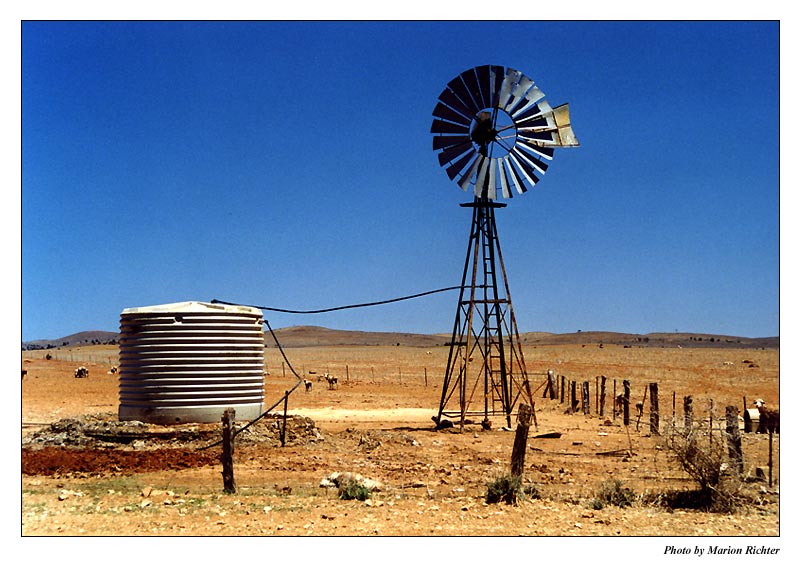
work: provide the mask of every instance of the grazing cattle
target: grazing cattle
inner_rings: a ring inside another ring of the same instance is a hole
[[[779,410],[777,409],[768,408],[762,399],[756,399],[753,404],[756,406],[759,412],[759,426],[757,432],[760,433],[766,433],[771,432],[779,435]]]
[[[303,382],[304,382],[305,390],[306,392],[310,392],[312,389],[312,382],[308,380],[304,379]]]
[[[331,376],[326,373],[325,376],[326,381],[328,382],[328,386],[330,390],[337,388],[338,384],[338,378]]]
[[[88,378],[89,376],[89,370],[85,367],[81,366],[76,369],[74,373],[74,377],[77,378]]]
[[[116,366],[112,366],[110,370],[107,373],[111,375],[113,375],[117,373],[118,369]]]
[[[619,394],[615,397],[614,404],[615,411],[620,413],[624,412],[625,402],[625,398],[624,394]]]

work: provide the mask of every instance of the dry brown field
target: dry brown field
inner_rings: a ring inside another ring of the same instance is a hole
[[[49,454],[60,461],[47,469],[43,450],[25,441],[61,419],[91,416],[113,420],[117,409],[117,379],[106,372],[116,363],[116,347],[102,346],[23,352],[22,409],[22,535],[352,536],[357,535],[406,536],[716,536],[774,537],[780,535],[780,434],[773,438],[773,485],[750,480],[741,485],[753,503],[726,514],[658,506],[658,494],[697,487],[665,447],[665,436],[650,434],[647,413],[639,426],[624,427],[619,416],[609,424],[610,400],[601,419],[595,406],[595,376],[604,375],[621,390],[623,379],[630,380],[632,400],[639,400],[650,382],[659,383],[661,428],[682,420],[682,396],[693,395],[696,419],[713,419],[717,427],[727,405],[738,406],[759,397],[779,406],[779,353],[777,349],[667,348],[576,344],[553,346],[525,346],[525,361],[535,387],[549,368],[571,380],[591,382],[591,414],[566,414],[564,404],[535,395],[536,426],[530,428],[523,480],[537,488],[541,497],[510,505],[485,503],[488,482],[508,473],[515,432],[500,429],[501,421],[488,432],[471,425],[462,430],[434,430],[431,418],[438,407],[448,348],[374,346],[289,348],[284,351],[293,368],[314,383],[310,393],[300,387],[289,397],[288,413],[313,419],[320,438],[237,443],[234,462],[237,493],[223,494],[219,447],[201,451],[197,443],[167,450],[133,444],[119,447],[49,447]],[[335,491],[319,485],[332,472],[354,472],[383,484],[367,501],[341,500]],[[265,404],[269,405],[297,383],[279,350],[266,349]],[[617,478],[638,496],[630,507],[591,505],[602,481]],[[768,434],[744,434],[743,445],[746,479],[768,463]],[[331,390],[320,377],[325,371],[339,377],[339,387]],[[91,371],[88,379],[74,379],[73,370],[83,364]],[[560,438],[535,438],[546,432],[561,432]],[[147,451],[159,465],[144,464]],[[206,425],[213,435],[220,425]],[[678,402],[673,414],[673,391]]]

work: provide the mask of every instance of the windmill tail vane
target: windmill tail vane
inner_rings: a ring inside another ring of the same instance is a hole
[[[456,419],[461,427],[472,422],[471,417],[483,417],[480,424],[486,429],[491,428],[490,416],[500,415],[510,428],[513,410],[521,400],[533,407],[532,395],[497,232],[494,211],[507,205],[496,201],[497,197],[511,198],[532,188],[546,171],[556,148],[578,147],[579,143],[572,129],[568,103],[552,108],[535,82],[511,67],[484,65],[467,70],[449,82],[440,95],[433,112],[433,148],[448,177],[464,191],[473,190],[474,201],[460,205],[473,209],[472,224],[438,413],[433,419],[439,429]]]

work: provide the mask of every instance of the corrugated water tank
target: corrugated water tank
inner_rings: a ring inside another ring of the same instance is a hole
[[[236,410],[236,420],[251,420],[261,415],[263,409],[264,343],[263,318],[260,310],[251,307],[214,304],[193,301],[122,310],[120,322],[119,417],[120,421],[135,420],[157,424],[220,422],[224,409],[231,407]]]

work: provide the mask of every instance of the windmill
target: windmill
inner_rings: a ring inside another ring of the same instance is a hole
[[[434,149],[449,178],[466,191],[473,190],[475,200],[459,205],[473,209],[470,234],[438,414],[435,420],[441,427],[445,417],[457,420],[461,427],[471,417],[483,417],[481,423],[486,429],[491,426],[490,415],[502,415],[510,428],[514,406],[521,397],[532,407],[532,396],[495,224],[495,209],[506,207],[497,198],[512,198],[515,193],[522,194],[535,185],[546,170],[556,147],[575,147],[579,145],[571,127],[567,103],[552,109],[535,83],[516,69],[485,64],[465,71],[448,83],[438,99],[431,128]]]

